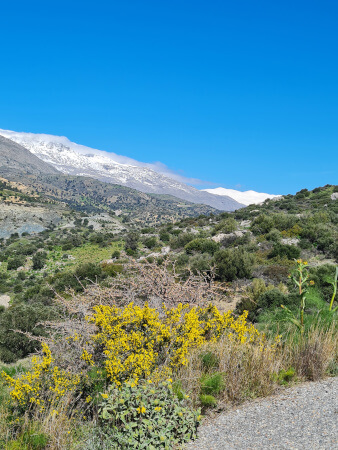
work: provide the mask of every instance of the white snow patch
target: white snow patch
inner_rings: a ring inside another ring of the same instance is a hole
[[[236,190],[219,187],[214,189],[208,189],[202,190],[213,194],[223,196],[227,196],[232,198],[240,203],[245,204],[243,205],[258,204],[263,202],[269,198],[276,198],[281,196],[277,195],[257,192],[252,190],[244,191],[244,192]]]

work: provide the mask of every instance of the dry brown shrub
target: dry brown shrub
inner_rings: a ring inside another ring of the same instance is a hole
[[[194,305],[199,305],[216,300],[219,300],[225,296],[225,286],[219,283],[214,282],[215,274],[213,268],[207,273],[202,273],[194,274],[191,270],[187,277],[183,279],[176,271],[175,264],[166,259],[160,266],[155,262],[148,262],[146,259],[141,262],[134,260],[130,258],[124,265],[124,273],[116,276],[112,281],[109,287],[105,288],[100,287],[96,284],[91,285],[86,291],[87,298],[91,297],[94,302],[101,304],[113,304],[122,306],[133,302],[137,304],[143,304],[146,300],[151,307],[160,307],[163,303],[168,307],[177,306],[178,303]]]
[[[219,399],[225,403],[239,403],[248,398],[264,396],[271,394],[278,387],[276,379],[273,375],[279,372],[284,365],[283,355],[280,350],[267,343],[262,347],[250,343],[240,344],[225,338],[218,342],[210,344],[195,350],[191,355],[188,364],[180,369],[178,377],[181,381],[183,389],[187,392],[191,393],[194,401],[198,403],[198,399],[200,392],[200,380],[204,372],[201,355],[205,352],[212,352],[219,361],[219,366],[212,371],[223,373],[226,387]]]
[[[314,381],[318,380],[326,375],[328,369],[331,364],[337,364],[338,360],[338,351],[337,326],[334,324],[328,329],[322,327],[318,324],[310,329],[304,338],[300,340],[292,339],[288,345],[288,358],[290,361],[290,365],[295,368],[298,376],[308,380]]]

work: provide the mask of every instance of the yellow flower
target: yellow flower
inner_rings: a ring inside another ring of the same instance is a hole
[[[142,406],[142,407],[137,408],[137,410],[140,414],[144,414],[146,412],[146,408]]]
[[[108,398],[108,394],[103,393],[105,394],[103,394],[101,393],[102,398],[107,399]]]

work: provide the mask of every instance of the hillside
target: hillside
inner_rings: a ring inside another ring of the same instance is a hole
[[[0,433],[0,445],[11,443],[21,449],[38,437],[46,443],[40,448],[57,447],[61,435],[63,448],[99,449],[112,443],[119,449],[126,439],[138,448],[145,438],[159,449],[163,443],[185,442],[196,436],[196,430],[203,415],[278,391],[280,386],[337,374],[337,321],[338,201],[338,186],[328,185],[244,208],[239,211],[204,215],[150,225],[138,219],[137,211],[177,200],[171,198],[129,196],[129,189],[85,178],[60,175],[31,175],[26,179],[47,193],[40,195],[29,186],[2,180],[0,186],[3,207],[28,209],[53,208],[64,212],[59,222],[50,223],[43,231],[21,235],[13,233],[0,241],[0,360],[5,374],[0,382],[0,402],[4,412],[0,419],[0,431],[10,427],[11,435]],[[120,200],[129,202],[130,214],[96,210],[103,199],[106,205],[115,194],[114,204]],[[111,411],[117,410],[123,419],[118,422],[118,430],[112,427]],[[162,434],[164,423],[170,423],[166,436]],[[46,418],[53,418],[53,429],[47,426]],[[38,351],[39,358],[32,362],[30,355]],[[143,434],[134,431],[136,420]],[[17,419],[12,427],[6,417]],[[68,417],[73,417],[74,430]],[[299,279],[302,291],[299,295]]]
[[[59,175],[42,175],[28,174],[15,170],[6,170],[6,178],[13,182],[20,182],[25,185],[27,189],[52,201],[61,202],[71,208],[87,213],[109,212],[113,214],[123,215],[131,219],[148,224],[162,223],[168,221],[174,221],[187,216],[193,216],[218,212],[214,208],[204,205],[194,204],[169,196],[146,194],[127,187],[102,182],[86,177]]]
[[[28,174],[58,173],[57,169],[40,159],[34,155],[24,147],[0,135],[0,174],[6,175],[6,172],[10,169],[22,171]]]

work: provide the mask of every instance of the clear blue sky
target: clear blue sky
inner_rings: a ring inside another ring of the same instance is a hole
[[[189,177],[193,177],[213,183],[209,187],[219,186],[277,193],[293,193],[304,187],[311,188],[328,183],[338,184],[338,0],[299,1],[247,0],[198,1],[174,0],[76,1],[31,1],[1,2],[0,51],[0,128],[22,131],[63,135],[78,143],[128,156],[146,162],[159,161]]]

